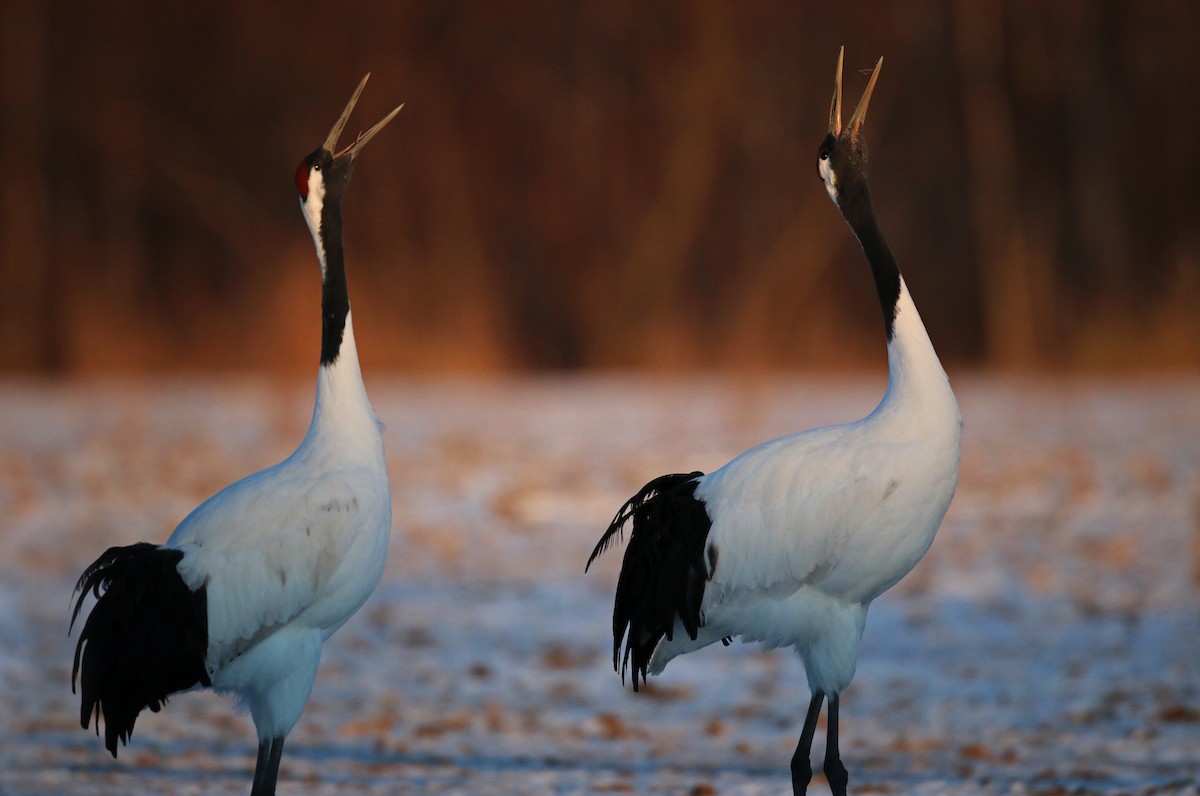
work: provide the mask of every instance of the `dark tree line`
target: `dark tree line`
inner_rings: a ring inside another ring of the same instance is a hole
[[[319,142],[362,73],[374,72],[353,124],[367,125],[400,100],[407,108],[363,157],[347,205],[348,264],[364,359],[383,365],[419,369],[834,366],[883,356],[865,264],[815,176],[815,150],[823,136],[838,45],[847,46],[847,95],[855,101],[877,56],[886,58],[866,129],[877,210],[940,351],[959,363],[1007,367],[1200,365],[1200,208],[1196,189],[1200,156],[1200,6],[1185,1],[1153,3],[929,0],[884,4],[661,2],[544,3],[402,2],[387,4],[77,2],[8,0],[0,5],[0,148],[4,165],[0,226],[0,368],[11,371],[312,366],[317,354],[317,271],[290,182],[295,163]]]

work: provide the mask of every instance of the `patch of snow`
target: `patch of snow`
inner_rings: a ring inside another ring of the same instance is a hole
[[[611,600],[621,553],[606,555],[584,576],[586,556],[622,502],[651,478],[667,471],[710,469],[764,438],[868,413],[883,388],[878,379],[758,378],[750,380],[589,376],[494,380],[367,380],[374,404],[386,422],[396,525],[384,581],[367,605],[328,644],[309,707],[288,742],[279,792],[322,794],[711,793],[779,796],[790,791],[787,768],[808,699],[800,664],[788,653],[718,645],[680,659],[636,696],[612,670]],[[919,568],[871,608],[857,678],[842,701],[842,749],[854,792],[940,794],[1197,794],[1200,761],[1200,383],[1193,378],[1116,384],[1079,378],[1021,382],[976,376],[955,381],[966,425],[960,487],[938,538]],[[308,422],[312,386],[174,379],[158,381],[44,384],[10,381],[0,391],[0,732],[0,794],[244,793],[253,766],[254,736],[249,720],[213,694],[179,694],[160,714],[142,714],[130,746],[114,762],[93,733],[81,731],[69,681],[75,639],[66,637],[68,599],[78,573],[108,545],[163,539],[190,508],[229,481],[290,454]]]

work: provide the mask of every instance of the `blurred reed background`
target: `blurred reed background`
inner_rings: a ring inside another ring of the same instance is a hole
[[[351,127],[365,128],[402,100],[406,109],[365,152],[347,202],[348,267],[363,359],[369,368],[488,372],[508,369],[853,367],[883,360],[880,325],[867,267],[815,175],[815,151],[825,132],[837,47],[847,46],[847,102],[855,102],[878,55],[886,61],[866,129],[877,209],[943,359],[961,367],[1114,369],[1200,366],[1200,112],[1200,5],[1185,0],[1152,3],[937,0],[876,3],[634,1],[317,3],[0,1],[0,341],[0,370],[15,374],[315,367],[318,345],[318,272],[292,187],[293,168],[323,137],[363,72],[374,73]]]

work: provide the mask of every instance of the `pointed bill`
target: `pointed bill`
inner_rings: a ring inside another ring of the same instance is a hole
[[[870,79],[862,97],[859,102],[847,126],[850,135],[853,137],[857,135],[865,119],[869,102],[879,74],[884,57],[880,57],[873,71]]]
[[[348,153],[353,158],[357,157],[358,153],[366,144],[374,136],[388,123],[393,119],[404,106],[403,103],[394,109],[384,118],[364,133],[360,133],[353,144],[349,146],[342,152],[338,154],[339,157]]]
[[[833,98],[831,102],[829,118],[829,132],[836,137],[840,134],[841,128],[842,73],[843,69],[844,45],[839,50],[835,80],[835,88]]]
[[[332,153],[351,113],[357,102],[371,74],[369,73],[363,77],[339,118],[330,131],[322,146],[324,150],[328,151]]]

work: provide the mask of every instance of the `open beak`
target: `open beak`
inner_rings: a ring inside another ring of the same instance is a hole
[[[844,55],[844,45],[839,50],[835,80],[835,89],[830,108],[829,121],[829,131],[835,138],[839,136],[841,131],[842,76]]]
[[[330,131],[322,146],[328,152],[335,153],[334,157],[339,158],[347,154],[353,159],[369,140],[377,134],[401,109],[403,105],[398,106],[379,122],[364,133],[360,133],[353,143],[340,152],[336,152],[335,148],[338,140],[370,76],[369,72],[360,82],[339,118]]]
[[[865,118],[868,107],[883,61],[881,56],[873,71],[867,86],[846,128],[850,137],[857,137]],[[836,137],[840,136],[842,131],[841,119],[842,79],[844,52],[844,46],[839,51],[835,83],[835,90],[830,109],[829,126],[829,132]]]

